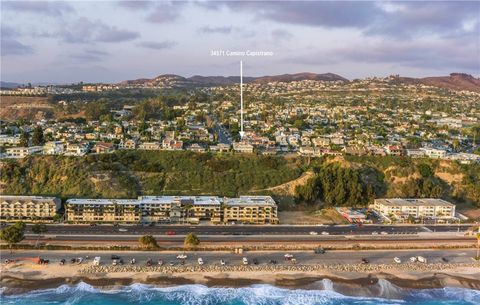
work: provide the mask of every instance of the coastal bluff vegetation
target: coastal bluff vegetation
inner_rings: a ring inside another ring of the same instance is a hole
[[[220,154],[170,151],[118,151],[112,154],[90,155],[83,157],[49,156],[33,156],[20,160],[4,160],[0,162],[0,193],[5,194],[24,194],[57,196],[63,198],[74,197],[97,198],[134,198],[141,195],[205,195],[234,196],[250,194],[272,195],[279,201],[281,210],[294,210],[298,207],[366,206],[378,197],[437,197],[447,199],[466,208],[480,207],[480,164],[461,165],[455,162],[390,156],[378,157],[369,156],[359,157],[350,156],[342,157],[303,158],[296,156],[267,156],[229,153]]]

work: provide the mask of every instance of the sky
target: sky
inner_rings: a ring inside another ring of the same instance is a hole
[[[331,72],[350,79],[397,74],[414,77],[436,76],[459,72],[480,76],[480,1],[383,1],[379,2],[357,1],[9,1],[1,0],[1,80],[21,83],[117,82],[129,79],[150,78],[163,74],[176,74],[188,77],[195,75],[239,75],[239,60],[243,61],[244,75],[257,76],[304,72],[324,73]],[[212,50],[235,51],[257,51],[270,52],[271,56],[211,56]]]

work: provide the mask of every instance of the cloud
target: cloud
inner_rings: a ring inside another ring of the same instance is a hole
[[[197,4],[202,8],[216,10],[225,7],[234,12],[243,12],[254,16],[255,21],[272,21],[284,24],[291,24],[315,27],[334,28],[354,28],[367,35],[373,35],[408,38],[417,36],[436,35],[441,36],[450,33],[460,34],[464,32],[465,23],[473,23],[480,19],[480,1],[406,1],[400,2],[330,1],[306,1],[302,2],[280,1],[220,1]]]
[[[298,24],[312,26],[339,27],[360,27],[368,25],[371,19],[373,14],[382,12],[382,10],[372,2],[336,2],[332,1],[326,2],[316,2],[310,1],[300,2],[278,1],[266,1],[262,2],[250,1],[225,1],[223,2],[214,2],[207,5],[200,5],[208,9],[218,9],[224,6],[235,12],[241,11],[255,14],[255,18],[261,20],[271,20],[282,23],[291,24]]]
[[[2,56],[13,55],[27,55],[35,53],[33,49],[30,45],[26,45],[12,38],[6,38],[2,37],[1,40],[1,54]]]
[[[480,20],[480,2],[448,1],[439,1],[434,3],[430,2],[397,2],[392,5],[388,11],[375,17],[370,25],[365,29],[365,33],[369,35],[382,35],[390,37],[412,37],[416,35],[425,36],[429,36],[433,34],[441,37],[454,33],[459,36],[469,30],[464,27],[465,22],[473,24]]]
[[[256,32],[244,28],[229,26],[204,26],[200,28],[199,27],[198,32],[204,34],[222,34],[227,35],[232,34],[243,39],[251,38],[255,36],[256,36]]]
[[[98,20],[96,21],[91,21],[86,18],[82,17],[54,34],[60,36],[64,42],[71,43],[107,42],[120,42],[133,40],[140,37],[139,33],[133,31],[123,30],[114,26],[110,26]]]
[[[25,12],[37,14],[41,14],[51,16],[60,16],[65,13],[69,13],[74,11],[73,7],[69,4],[65,2],[61,1],[2,1],[2,9],[14,11],[19,12]]]
[[[473,45],[457,44],[461,41],[408,41],[398,42],[386,41],[371,43],[363,43],[359,44],[353,43],[347,47],[337,48],[305,54],[288,59],[292,62],[309,65],[320,65],[364,63],[369,64],[387,64],[395,66],[401,66],[413,68],[422,68],[439,70],[462,71],[466,71],[477,73],[480,71],[480,62],[478,58],[478,52]]]
[[[105,60],[104,59],[109,55],[111,55],[107,52],[93,49],[87,49],[80,53],[78,53],[70,54],[69,57],[75,60],[82,61],[80,62],[88,61],[92,62]]]
[[[120,1],[116,3],[119,5],[119,6],[127,9],[142,10],[146,9],[151,8],[154,2],[152,1],[145,1],[140,0],[136,1]]]
[[[203,33],[212,34],[218,33],[223,34],[229,34],[232,32],[233,28],[234,27],[229,26],[213,27],[208,26],[204,26],[199,29],[199,32]]]
[[[160,42],[156,42],[148,41],[142,42],[138,44],[137,45],[141,47],[146,48],[158,50],[166,49],[170,49],[177,45],[178,43],[174,41],[167,40],[165,41]]]
[[[182,10],[185,4],[185,2],[172,1],[174,2],[161,2],[157,3],[154,9],[147,18],[147,21],[154,23],[167,23],[172,22],[179,18]]]
[[[14,28],[7,26],[2,25],[0,33],[1,37],[1,56],[14,55],[26,55],[35,53],[33,47],[23,44],[15,38],[18,37],[18,32]]]
[[[293,36],[291,33],[286,30],[280,29],[276,29],[271,32],[271,33],[273,40],[277,42],[286,40],[290,40]]]

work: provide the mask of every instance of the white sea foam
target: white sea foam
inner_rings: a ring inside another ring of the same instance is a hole
[[[323,279],[321,282],[323,290],[332,291],[334,291],[333,284],[333,282],[329,279]]]
[[[334,284],[329,280],[321,280],[322,289],[316,290],[294,289],[281,288],[269,285],[255,285],[239,288],[212,287],[210,288],[203,285],[184,285],[168,287],[158,287],[142,284],[134,284],[114,290],[101,290],[82,282],[72,286],[63,285],[56,288],[29,292],[25,294],[5,297],[5,304],[53,304],[50,300],[56,300],[56,303],[74,305],[89,305],[87,300],[98,294],[99,299],[105,294],[114,295],[119,300],[119,304],[168,304],[197,305],[241,304],[250,305],[312,305],[335,304],[376,304],[389,305],[400,304],[404,305],[422,301],[439,300],[438,304],[445,304],[450,301],[463,301],[467,304],[479,304],[480,296],[480,291],[466,289],[450,288],[419,290],[405,290],[398,287],[385,280],[381,280],[370,289],[380,297],[359,296],[355,297],[346,296],[334,291]],[[395,296],[399,294],[404,296],[400,299],[388,299],[389,296]]]

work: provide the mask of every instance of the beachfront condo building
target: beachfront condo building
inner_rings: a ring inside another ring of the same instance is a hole
[[[104,222],[135,223],[171,222],[196,224],[202,221],[209,221],[216,224],[226,222],[250,223],[255,224],[278,223],[276,202],[269,196],[242,196],[238,198],[225,198],[213,196],[142,196],[137,199],[67,199],[65,207],[65,221],[72,223],[100,223]]]
[[[136,223],[140,222],[142,214],[140,208],[138,200],[134,199],[67,199],[65,207],[65,221],[76,223],[92,222],[121,223]]]
[[[277,206],[274,200],[269,196],[240,196],[240,198],[226,198],[224,204],[224,214],[223,218],[225,223],[234,222],[256,224],[274,224],[278,223]]]
[[[374,204],[374,209],[390,219],[394,218],[398,220],[404,220],[410,217],[418,218],[441,219],[451,219],[455,217],[455,205],[442,199],[432,198],[384,198],[380,199],[375,199]]]
[[[61,199],[53,197],[29,196],[14,196],[0,195],[0,219],[7,221],[53,221],[54,218],[61,206]]]
[[[182,201],[182,206],[185,207],[185,215],[187,222],[192,223],[198,223],[202,220],[209,220],[213,223],[221,223],[222,219],[223,211],[222,207],[223,199],[219,197],[211,196],[196,196],[194,197],[184,197]]]
[[[142,210],[142,221],[147,223],[156,222],[186,222],[194,224],[198,223],[202,220],[208,220],[214,223],[220,223],[222,219],[222,200],[220,197],[210,196],[143,196],[138,198],[141,210]]]

